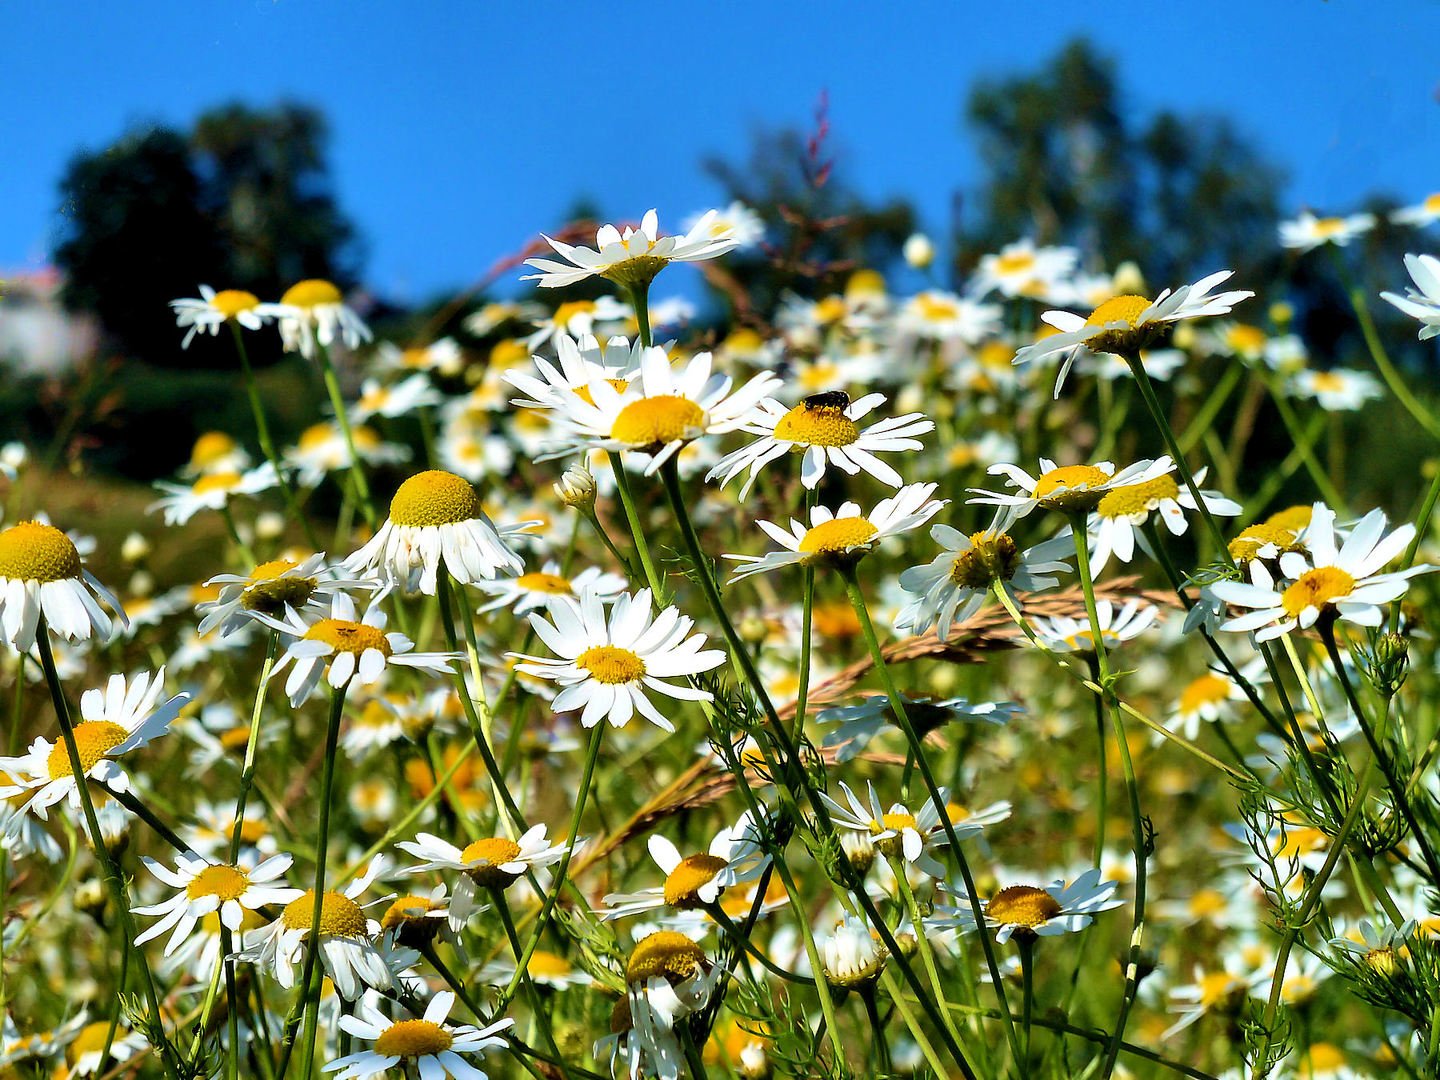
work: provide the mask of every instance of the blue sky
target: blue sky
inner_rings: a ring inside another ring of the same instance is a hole
[[[473,281],[498,257],[555,225],[577,195],[587,195],[618,220],[659,206],[663,229],[717,199],[699,164],[707,154],[743,158],[752,130],[765,126],[809,123],[819,91],[828,90],[835,150],[848,177],[868,194],[909,196],[929,226],[943,227],[952,190],[975,184],[977,161],[959,119],[964,92],[974,78],[1033,69],[1075,34],[1086,34],[1117,60],[1129,109],[1225,113],[1289,171],[1291,202],[1340,213],[1374,189],[1414,200],[1440,187],[1440,4],[1432,0],[1212,0],[1207,4],[1077,3],[778,3],[750,0],[720,4],[397,2],[370,0],[222,0],[124,3],[0,2],[0,38],[9,46],[0,79],[0,126],[6,150],[0,201],[0,272],[41,265],[56,231],[56,182],[76,149],[101,147],[133,123],[188,124],[203,108],[237,98],[264,105],[286,97],[321,106],[332,122],[331,160],[342,202],[369,240],[368,276],[376,288],[403,301]]]

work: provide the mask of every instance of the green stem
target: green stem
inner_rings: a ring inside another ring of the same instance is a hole
[[[667,596],[661,575],[657,571],[652,559],[644,525],[640,518],[628,475],[625,471],[623,455],[616,453],[611,455],[611,467],[635,547],[656,605],[664,605]],[[673,458],[664,468],[668,468],[675,462]]]
[[[499,917],[516,963],[516,973],[531,999],[533,1015],[548,1049],[556,1055],[562,1075],[569,1080],[570,1074],[554,1038],[549,1017],[545,1011],[539,991],[528,971],[528,956],[520,944],[517,932],[506,901],[504,888],[493,886],[490,890],[495,909]],[[532,937],[532,941],[538,939],[538,930]],[[560,891],[558,879],[555,892]]]
[[[374,529],[378,523],[378,516],[372,500],[363,462],[357,452],[351,425],[328,349],[317,341],[316,347],[321,366],[323,379],[337,423],[347,447],[350,463],[350,472],[355,485],[359,502],[367,523]]]
[[[1390,390],[1420,426],[1433,438],[1440,438],[1440,422],[1407,386],[1385,350],[1369,311],[1364,292],[1357,286],[1348,286],[1347,293],[1361,327],[1363,337],[1381,375]]]
[[[255,765],[264,700],[278,651],[279,632],[272,630],[268,638],[266,654],[252,708],[252,716],[240,781],[240,788],[234,813],[228,860],[233,867],[239,858],[247,802],[254,782]]]
[[[1034,954],[1035,938],[1028,932],[1023,932],[1014,936],[1018,948],[1022,974],[1022,1024],[1024,1057],[1021,1064],[1021,1069],[1027,1069],[1030,1056],[1034,995],[1033,979],[1034,975]]]
[[[870,983],[861,988],[858,995],[862,1000],[870,1027],[870,1037],[875,1054],[875,1059],[879,1075],[883,1076],[891,1073],[892,1067],[888,1040],[885,1034],[885,1026],[882,1021],[878,1010],[874,983]]]

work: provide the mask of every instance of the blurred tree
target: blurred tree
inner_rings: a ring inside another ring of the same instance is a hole
[[[268,111],[232,104],[201,115],[190,136],[161,126],[130,134],[99,153],[82,152],[72,160],[60,184],[62,229],[54,259],[67,278],[64,299],[69,307],[96,314],[112,348],[128,357],[163,366],[227,367],[236,363],[230,342],[201,337],[183,354],[168,300],[196,294],[198,284],[249,290],[264,299],[277,299],[286,286],[305,277],[327,277],[346,287],[354,283],[361,265],[355,230],[334,197],[324,153],[326,133],[322,116],[311,109],[286,103]],[[254,360],[261,363],[277,354],[267,338],[256,340]]]

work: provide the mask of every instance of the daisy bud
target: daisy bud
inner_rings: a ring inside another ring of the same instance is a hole
[[[758,645],[763,643],[769,635],[769,628],[764,619],[758,616],[750,615],[741,620],[737,628],[742,641],[751,645]]]
[[[858,874],[863,875],[867,872],[874,861],[876,852],[873,841],[869,834],[853,830],[846,830],[841,833],[840,842],[844,855]]]
[[[847,917],[821,945],[823,976],[832,986],[848,990],[857,990],[873,985],[878,978],[888,957],[887,952],[862,919],[852,915]]]
[[[130,578],[128,584],[128,590],[134,597],[148,597],[153,590],[155,583],[153,576],[148,571],[138,570]]]
[[[1376,640],[1369,675],[1378,690],[1386,697],[1392,697],[1397,693],[1407,677],[1409,664],[1408,653],[1408,641],[1399,633],[1385,633]]]
[[[258,514],[254,525],[256,537],[262,540],[272,540],[277,539],[283,535],[285,527],[285,517],[277,512],[270,511]]]
[[[554,484],[554,490],[559,499],[566,505],[586,513],[593,511],[596,499],[596,485],[594,477],[587,468],[579,464],[573,464],[567,468],[559,481]]]
[[[903,246],[903,257],[910,266],[917,269],[925,269],[931,265],[935,254],[933,244],[925,234],[916,232],[906,239]]]
[[[91,916],[98,923],[103,922],[103,916],[108,900],[108,894],[102,880],[92,878],[81,882],[76,888],[74,894],[74,905],[80,911]]]
[[[1147,290],[1142,272],[1136,263],[1132,261],[1122,262],[1116,269],[1112,281],[1114,290],[1119,294],[1136,293],[1143,293]]]
[[[125,537],[122,544],[121,553],[122,559],[128,563],[136,563],[146,558],[152,552],[152,547],[148,540],[141,534],[137,532],[132,532]]]
[[[1293,306],[1286,302],[1280,301],[1271,304],[1268,312],[1270,320],[1276,325],[1277,329],[1282,330],[1293,320],[1294,314]]]

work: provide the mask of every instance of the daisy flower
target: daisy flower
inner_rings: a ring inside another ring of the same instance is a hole
[[[1157,606],[1132,598],[1118,609],[1110,600],[1099,600],[1095,606],[1101,640],[1106,649],[1112,649],[1148,630],[1159,619],[1160,612]],[[1091,652],[1095,650],[1094,632],[1088,618],[1077,619],[1063,616],[1032,619],[1032,629],[1055,652]]]
[[[636,712],[664,730],[674,732],[674,725],[651,703],[646,690],[681,700],[712,701],[710,692],[666,681],[694,676],[723,664],[726,656],[722,650],[702,650],[707,635],[691,633],[694,621],[671,606],[652,618],[650,589],[633,594],[622,594],[607,615],[600,596],[586,592],[577,599],[562,597],[549,606],[549,621],[537,612],[528,617],[537,636],[559,659],[511,653],[520,672],[558,683],[562,688],[550,705],[558,713],[580,710],[582,727],[592,728],[604,717],[614,727],[623,727]]]
[[[859,989],[870,985],[877,981],[890,954],[862,917],[850,914],[837,924],[834,931],[819,944],[824,978],[833,986],[849,990]],[[883,1033],[877,1033],[877,1037],[883,1037]]]
[[[107,1019],[90,1023],[79,1030],[65,1048],[65,1060],[69,1067],[68,1077],[93,1075],[98,1071],[111,1026]],[[150,1044],[142,1033],[129,1029],[123,1023],[117,1025],[111,1043],[108,1059],[111,1068],[130,1060],[150,1048]]]
[[[1197,963],[1193,969],[1193,983],[1172,987],[1167,994],[1168,1011],[1179,1014],[1179,1019],[1162,1033],[1161,1038],[1167,1039],[1191,1026],[1207,1015],[1236,1017],[1244,1006],[1251,990],[1264,976],[1234,956],[1222,956],[1220,964],[1208,970]]]
[[[758,520],[759,527],[783,548],[762,556],[727,554],[723,557],[743,564],[735,569],[731,580],[796,564],[803,565],[818,563],[833,565],[854,564],[884,539],[912,530],[932,518],[946,503],[930,498],[938,486],[932,482],[904,486],[894,495],[879,502],[868,516],[862,514],[858,503],[846,502],[834,512],[824,507],[812,507],[810,527],[792,518],[789,532],[768,521]]]
[[[1068,884],[1059,878],[1043,888],[1029,885],[1007,885],[981,904],[987,928],[994,930],[996,941],[1002,944],[1013,938],[1051,936],[1078,931],[1092,923],[1094,914],[1120,906],[1124,901],[1114,897],[1118,882],[1100,880],[1101,871],[1093,867]],[[955,905],[936,905],[935,915],[926,923],[936,929],[957,929],[968,932],[976,926],[970,899],[957,891]]]
[[[882,808],[872,784],[867,784],[868,802],[861,801],[847,784],[841,782],[840,786],[846,797],[845,805],[825,793],[820,794],[828,806],[834,825],[865,835],[886,857],[898,857],[932,877],[943,880],[946,870],[930,853],[931,847],[948,844],[948,836],[940,819],[940,812],[934,802],[927,800],[920,810],[913,813],[901,803],[892,804],[888,810]],[[1003,813],[988,820],[967,817],[951,822],[958,840],[978,834],[989,822],[1009,816],[1009,804],[1003,804]],[[941,787],[938,795],[948,803],[948,789]]]
[[[353,1038],[369,1043],[368,1048],[328,1062],[322,1071],[338,1074],[337,1080],[359,1080],[387,1073],[401,1064],[406,1075],[416,1074],[429,1080],[440,1080],[447,1076],[460,1080],[487,1080],[487,1075],[460,1055],[483,1055],[485,1051],[506,1045],[505,1039],[497,1036],[514,1025],[513,1019],[507,1018],[480,1028],[470,1025],[451,1026],[445,1023],[454,1002],[454,993],[441,990],[430,1000],[421,1018],[395,1021],[388,1018],[367,1002],[360,1002],[356,1014],[340,1017],[339,1026]]]
[[[251,462],[250,454],[228,433],[220,431],[209,431],[201,434],[193,445],[189,461],[178,471],[181,476],[194,477],[212,473],[244,472],[249,469]]]
[[[349,469],[351,465],[350,450],[338,425],[333,421],[322,421],[309,427],[302,432],[296,446],[287,448],[284,453],[285,463],[295,469],[299,482],[308,487],[318,486],[328,474]],[[408,447],[396,443],[384,442],[373,428],[366,425],[354,425],[352,429],[355,453],[363,464],[374,466],[399,464],[409,459],[411,453]]]
[[[5,641],[20,652],[27,652],[34,646],[36,632],[41,616],[52,631],[69,641],[86,640],[97,633],[103,638],[109,637],[112,622],[96,600],[102,600],[126,623],[120,602],[84,568],[75,542],[64,532],[42,521],[22,521],[0,532],[0,627]]]
[[[321,279],[307,279],[299,282],[287,289],[278,304],[265,305],[265,314],[277,317],[284,350],[288,352],[299,352],[308,359],[314,358],[317,346],[327,349],[339,338],[347,348],[354,349],[372,338],[371,331],[355,311],[345,304],[340,290],[331,282]]]
[[[1001,308],[997,305],[980,303],[940,290],[926,290],[910,298],[898,311],[895,320],[895,330],[904,336],[926,341],[959,341],[973,346],[1001,329]]]
[[[374,379],[367,379],[362,383],[360,397],[350,408],[350,417],[353,423],[361,423],[377,415],[389,418],[396,418],[412,414],[423,408],[439,406],[445,400],[424,374],[416,373],[396,383],[387,386]]]
[[[459,375],[464,367],[464,353],[459,344],[452,338],[443,338],[428,345],[401,348],[390,342],[379,342],[376,354],[376,366],[379,371],[400,372],[432,372],[447,378]],[[472,331],[479,337],[485,336],[490,330]]]
[[[1233,271],[1223,270],[1173,291],[1166,289],[1153,301],[1137,295],[1120,295],[1107,300],[1086,316],[1055,310],[1042,313],[1042,320],[1058,331],[1017,352],[1013,362],[1019,364],[1064,354],[1053,391],[1056,399],[1075,357],[1083,350],[1102,353],[1135,354],[1154,343],[1170,324],[1178,321],[1228,313],[1234,305],[1254,295],[1251,291],[1232,291],[1215,294],[1211,290],[1232,276]]]
[[[1420,228],[1440,220],[1440,191],[1427,196],[1421,203],[1393,211],[1389,216],[1392,223]]]
[[[625,917],[665,907],[687,910],[713,905],[727,888],[757,879],[771,860],[759,847],[759,833],[748,810],[733,826],[722,827],[704,852],[683,857],[671,841],[657,834],[650,837],[647,847],[652,859],[665,876],[663,885],[631,893],[611,893],[603,898],[604,907],[597,910],[603,921]]]
[[[165,496],[147,507],[147,513],[163,509],[165,525],[183,525],[202,509],[221,510],[227,507],[232,497],[240,495],[254,495],[278,486],[279,478],[274,465],[267,461],[256,468],[245,472],[207,472],[188,487],[158,480],[155,485]]]
[[[220,574],[209,579],[205,585],[220,587],[218,597],[196,604],[196,610],[202,617],[196,631],[203,636],[218,627],[222,635],[233,633],[263,614],[283,620],[322,618],[329,613],[336,595],[346,590],[375,588],[375,582],[367,579],[347,579],[335,577],[325,566],[324,553],[317,553],[300,560],[284,557],[259,563],[247,574]]]
[[[924,447],[916,436],[934,431],[934,423],[917,412],[882,420],[861,431],[856,422],[886,400],[883,394],[869,394],[853,402],[843,390],[808,397],[789,410],[772,398],[763,399],[742,430],[763,437],[724,457],[706,476],[707,480],[719,479],[721,488],[748,468],[749,474],[738,495],[744,501],[764,466],[792,451],[803,453],[801,476],[804,487],[814,489],[824,476],[828,463],[853,476],[863,470],[893,488],[904,484],[899,473],[873,455],[877,452],[918,451]]]
[[[522,342],[528,351],[533,352],[549,341],[557,342],[563,337],[577,338],[597,334],[602,328],[616,330],[634,322],[634,311],[631,306],[609,296],[603,296],[593,300],[579,299],[562,302],[550,313],[539,313],[533,318],[537,329]]]
[[[218,911],[220,922],[232,932],[240,931],[245,912],[273,904],[284,905],[304,895],[303,890],[288,887],[276,880],[288,870],[293,860],[289,854],[275,855],[253,865],[217,864],[192,854],[179,854],[174,871],[148,856],[142,856],[142,861],[156,878],[179,892],[161,903],[131,908],[136,914],[162,917],[135,939],[137,946],[173,930],[163,952],[166,958],[183,944],[203,917]]]
[[[81,720],[72,731],[85,776],[121,793],[133,790],[128,775],[114,759],[148,744],[166,732],[190,697],[186,692],[162,700],[165,672],[163,667],[153,674],[143,673],[130,677],[113,673],[104,689],[88,688],[80,699]],[[45,820],[48,808],[68,796],[75,810],[81,806],[71,761],[64,739],[55,743],[38,736],[24,756],[0,759],[0,766],[16,783],[0,790],[0,798],[8,798],[28,789],[32,794],[25,808]]]
[[[718,237],[728,233],[736,250],[754,247],[764,238],[765,226],[760,214],[740,200],[735,200],[723,209],[710,211],[707,226],[712,236]],[[684,222],[687,232],[693,232],[707,215],[699,214],[691,217]]]
[[[1374,214],[1364,213],[1341,217],[1319,218],[1309,211],[1304,211],[1294,220],[1281,222],[1278,227],[1279,240],[1282,246],[1302,254],[1328,243],[1346,247],[1354,238],[1372,230],[1377,222]]]
[[[1250,564],[1251,582],[1221,581],[1211,586],[1214,596],[1230,604],[1251,610],[1224,623],[1222,629],[1234,631],[1256,631],[1256,640],[1263,641],[1315,625],[1323,614],[1366,627],[1379,626],[1384,619],[1379,605],[1398,599],[1407,590],[1409,578],[1437,569],[1428,563],[1391,573],[1378,572],[1407,548],[1415,533],[1414,525],[1407,523],[1385,537],[1386,516],[1379,509],[1371,511],[1356,525],[1342,547],[1337,547],[1333,510],[1316,502],[1305,537],[1308,554],[1292,550],[1279,556],[1279,571],[1289,583],[1277,583],[1263,560],[1257,559]]]
[[[253,294],[243,290],[229,289],[217,291],[207,285],[199,285],[200,298],[183,298],[170,301],[169,305],[175,313],[178,328],[188,329],[181,346],[186,350],[197,332],[217,335],[221,326],[227,323],[233,323],[251,331],[261,329],[266,319],[273,317],[274,313]]]
[[[502,568],[523,573],[524,561],[506,542],[509,537],[530,529],[534,521],[498,529],[482,509],[480,497],[469,481],[448,471],[430,470],[413,475],[400,486],[390,503],[389,517],[372,539],[345,561],[345,567],[352,572],[376,573],[386,580],[434,596],[437,591],[437,579],[441,566],[461,585],[495,577]]]
[[[820,726],[835,724],[835,728],[826,732],[822,744],[823,749],[836,749],[835,762],[842,764],[857,757],[873,738],[888,726],[895,726],[895,715],[886,694],[871,694],[857,704],[822,709],[815,718]],[[907,716],[921,738],[951,722],[969,721],[1003,726],[1015,717],[1024,714],[1024,707],[1012,702],[971,702],[964,698],[943,700],[913,699],[901,694]]]
[[[518,370],[505,371],[504,380],[527,396],[512,399],[511,404],[528,409],[552,409],[565,399],[568,392],[588,398],[588,385],[597,380],[607,381],[619,393],[623,394],[633,380],[639,376],[641,359],[646,350],[637,337],[633,342],[623,337],[612,338],[602,347],[594,336],[586,335],[576,339],[562,333],[555,338],[556,359],[554,363],[542,356],[532,356],[540,377]]]
[[[381,931],[379,922],[369,918],[357,900],[384,869],[384,857],[376,857],[363,873],[340,892],[326,891],[321,896],[318,946],[320,963],[344,1001],[356,1001],[366,985],[382,991],[393,986],[394,976],[375,942]],[[312,888],[285,905],[279,918],[255,933],[254,943],[236,955],[238,960],[260,964],[287,990],[296,983],[297,968],[303,964],[314,922],[315,892]]]
[[[1353,411],[1361,408],[1369,401],[1383,398],[1385,393],[1378,379],[1366,372],[1339,368],[1324,370],[1302,370],[1291,378],[1289,388],[1294,395],[1314,399],[1326,411]]]
[[[1191,741],[1197,739],[1203,724],[1234,719],[1237,703],[1248,700],[1243,690],[1229,675],[1221,671],[1208,671],[1185,685],[1181,690],[1171,716],[1171,728]],[[1164,738],[1157,733],[1155,738]]]
[[[598,276],[626,287],[646,287],[668,263],[708,260],[725,253],[738,245],[734,230],[712,231],[711,226],[720,215],[714,210],[704,213],[684,235],[659,236],[657,212],[651,208],[643,217],[639,231],[626,227],[622,232],[612,225],[601,226],[596,233],[596,249],[567,245],[544,235],[545,239],[564,262],[538,258],[527,259],[526,264],[542,272],[523,276],[522,280],[536,280],[540,287],[560,287]]]
[[[361,685],[375,685],[391,664],[448,674],[451,662],[461,658],[458,653],[412,652],[413,642],[400,632],[385,632],[386,617],[377,604],[372,604],[360,621],[352,598],[342,592],[334,595],[331,615],[308,625],[293,609],[285,623],[271,616],[256,616],[267,625],[297,637],[272,670],[277,674],[288,664],[294,664],[284,687],[293,707],[307,700],[324,675],[326,683],[338,691],[357,676]]]
[[[1002,512],[990,528],[968,535],[942,523],[931,527],[930,537],[944,549],[932,562],[902,571],[898,582],[909,598],[895,619],[896,629],[919,635],[934,626],[939,640],[946,641],[952,628],[977,612],[997,585],[1018,605],[1018,592],[1031,593],[1053,588],[1059,580],[1052,575],[1070,570],[1063,558],[1074,550],[1069,527],[1053,538],[1021,551],[1008,530],[1007,516]]]
[[[1405,259],[1406,267],[1414,283],[1414,287],[1408,287],[1404,297],[1392,292],[1382,292],[1380,296],[1406,314],[1420,321],[1422,325],[1418,335],[1420,340],[1425,340],[1440,334],[1440,259],[1430,255],[1406,254]]]
[[[584,971],[576,968],[571,961],[555,953],[536,948],[532,953],[526,968],[527,975],[536,986],[556,991],[562,991],[575,986],[588,986],[595,982],[594,978]],[[482,967],[475,977],[487,986],[508,987],[514,978],[516,966],[513,956],[506,957],[502,956]]]
[[[501,836],[475,840],[462,849],[431,833],[419,833],[415,841],[400,841],[396,847],[423,861],[407,870],[412,874],[438,870],[459,871],[449,910],[450,927],[457,932],[480,907],[477,900],[477,888],[504,889],[530,870],[550,865],[561,860],[571,845],[564,842],[550,845],[546,837],[546,826],[542,823],[532,827],[516,841]]]
[[[1173,463],[1167,456],[1153,461],[1140,461],[1117,472],[1112,462],[1104,461],[1091,465],[1058,466],[1050,459],[1040,458],[1041,475],[1035,478],[1016,465],[1002,462],[988,467],[988,474],[1004,476],[1015,492],[994,492],[983,489],[968,489],[979,497],[970,499],[970,503],[1008,508],[1011,521],[1019,520],[1039,508],[1069,513],[1093,510],[1112,488],[1148,482],[1173,470]]]
[[[1167,466],[1167,471],[1136,483],[1111,485],[1092,512],[1088,522],[1088,537],[1091,548],[1092,573],[1098,575],[1113,555],[1126,564],[1132,560],[1136,544],[1148,555],[1154,556],[1147,539],[1139,530],[1155,512],[1171,534],[1178,537],[1187,531],[1188,523],[1184,511],[1197,509],[1196,501],[1188,486],[1182,488],[1168,469],[1172,459],[1163,456],[1153,464]],[[1235,516],[1241,513],[1241,505],[1216,491],[1200,490],[1200,497],[1209,513],[1219,516]],[[1202,468],[1194,474],[1197,486],[1205,479],[1206,469]]]
[[[641,353],[639,378],[620,390],[607,379],[592,380],[587,386],[555,398],[556,422],[564,433],[558,448],[546,457],[559,456],[591,447],[613,452],[632,451],[653,455],[644,472],[650,476],[685,444],[706,434],[723,434],[742,427],[759,401],[779,385],[779,379],[769,371],[757,374],[732,394],[730,376],[712,372],[711,353],[698,353],[678,372],[662,347],[650,347]]]
[[[1074,270],[1080,254],[1075,248],[1051,246],[1038,247],[1029,238],[1004,246],[1000,252],[982,255],[970,287],[978,297],[998,290],[1003,296],[1043,298],[1053,295],[1057,288]]]
[[[446,886],[441,884],[434,887],[428,895],[406,894],[398,897],[391,902],[380,921],[382,932],[391,944],[417,948],[433,941],[445,931],[448,940],[456,941],[455,932],[449,925],[450,912]]]
[[[676,1024],[708,1004],[718,985],[721,969],[709,961],[701,947],[686,935],[675,931],[661,930],[648,935],[637,943],[627,961],[625,975],[630,1031],[640,1058],[655,1075],[673,1080],[678,1074],[679,1062],[683,1060],[674,1031]]]
[[[575,597],[591,591],[605,602],[611,602],[626,590],[626,580],[618,575],[602,571],[597,567],[588,567],[572,577],[563,576],[559,562],[548,560],[540,570],[525,573],[513,578],[498,578],[477,583],[479,590],[494,598],[479,608],[479,613],[483,614],[507,607],[517,616],[540,610],[550,611],[561,597]]]

